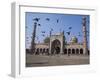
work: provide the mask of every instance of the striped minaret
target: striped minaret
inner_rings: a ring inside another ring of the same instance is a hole
[[[34,27],[32,35],[31,48],[31,54],[33,54],[35,49],[35,43],[36,31],[37,23],[35,21],[34,26]]]
[[[87,35],[86,22],[86,16],[84,16],[82,17],[82,21],[83,33],[83,44],[84,50],[84,54],[88,54],[88,53],[87,50],[88,52],[87,48],[88,50],[87,45]]]

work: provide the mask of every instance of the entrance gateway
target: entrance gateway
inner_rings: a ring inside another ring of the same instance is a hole
[[[51,35],[50,38],[50,40],[49,53],[54,54],[63,54],[64,52],[63,53],[64,45],[64,33],[63,32],[55,35]]]
[[[51,54],[59,54],[60,52],[61,45],[60,41],[56,39],[56,40],[53,41],[51,45]]]

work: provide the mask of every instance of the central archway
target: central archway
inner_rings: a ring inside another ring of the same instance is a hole
[[[59,40],[57,39],[53,41],[51,47],[51,53],[54,54],[59,54],[60,52],[61,44]]]

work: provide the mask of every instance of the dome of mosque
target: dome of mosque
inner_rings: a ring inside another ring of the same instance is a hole
[[[75,36],[71,38],[71,42],[73,43],[77,43],[78,41],[77,36],[76,38]]]

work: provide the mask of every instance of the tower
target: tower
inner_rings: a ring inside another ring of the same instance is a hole
[[[31,47],[31,54],[33,54],[35,49],[35,43],[36,31],[37,23],[35,21],[34,26],[34,28],[32,36]]]
[[[84,54],[87,54],[88,53],[87,42],[87,35],[86,22],[86,16],[84,16],[82,17],[82,21],[83,33],[83,42]]]

